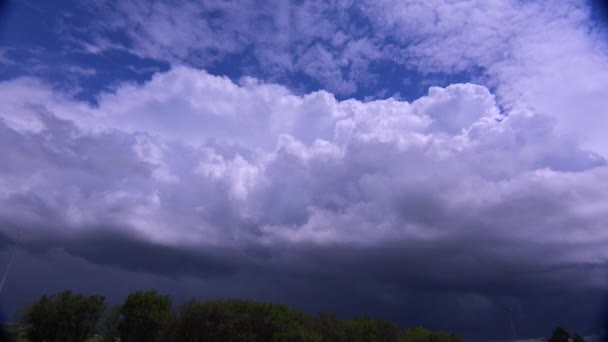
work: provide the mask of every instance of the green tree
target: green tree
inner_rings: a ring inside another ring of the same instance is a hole
[[[118,327],[119,322],[122,308],[120,305],[116,305],[106,311],[99,325],[99,332],[101,333],[103,342],[114,342],[120,338],[120,333]]]
[[[321,336],[314,328],[314,318],[299,311],[279,304],[259,303],[242,300],[199,302],[193,299],[188,302],[178,310],[178,316],[173,337],[175,341],[188,341],[192,342],[203,341],[247,341],[251,342],[264,341],[293,341],[312,342],[321,341]]]
[[[375,319],[371,319],[367,317],[358,317],[353,320],[348,322],[348,329],[349,341],[366,342],[389,342],[398,341],[400,337],[400,330],[397,325],[391,322]]]
[[[51,297],[43,296],[26,310],[24,317],[24,321],[29,327],[27,335],[32,342],[47,341],[79,342],[84,341],[93,333],[95,327],[105,308],[104,297],[98,296],[91,296],[87,297],[79,294],[74,294],[70,291],[65,291]]]
[[[450,334],[441,332],[433,332],[421,327],[407,328],[399,342],[463,342],[464,340],[459,336],[453,333]]]
[[[121,305],[108,309],[97,326],[104,342],[174,341],[194,342],[213,341],[240,342],[351,342],[463,342],[462,338],[454,334],[435,332],[422,328],[409,328],[402,333],[397,325],[389,321],[360,317],[350,320],[341,320],[334,315],[321,313],[316,317],[281,304],[263,303],[244,300],[225,300],[201,302],[193,299],[180,306],[174,316],[170,298],[151,291],[138,291],[130,294]],[[31,342],[80,342],[89,337],[105,308],[103,297],[94,296],[86,297],[66,291],[51,297],[44,296],[26,310],[25,321],[30,327],[28,337]],[[564,341],[560,336],[570,336],[566,331],[557,329],[551,341]]]
[[[121,307],[118,328],[121,342],[146,342],[163,341],[167,339],[170,332],[170,328],[173,322],[173,317],[171,307],[171,299],[167,296],[161,295],[153,290],[148,291],[139,291],[131,293],[126,299],[124,303]]]
[[[403,342],[427,342],[430,340],[431,332],[428,330],[424,328],[420,327],[413,327],[415,328],[410,328],[406,329],[400,341]]]
[[[348,340],[347,327],[345,322],[337,318],[335,314],[319,313],[316,324],[316,329],[322,337],[322,341],[327,342],[347,342]]]

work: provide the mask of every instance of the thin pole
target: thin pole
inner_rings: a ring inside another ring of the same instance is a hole
[[[517,339],[513,322],[512,317],[512,309],[505,305],[505,309],[507,310],[508,314],[508,320],[511,331],[511,333],[513,341],[514,341]]]
[[[16,241],[10,254],[8,262],[1,280],[0,283],[0,295],[1,293],[8,274],[14,255],[18,245],[19,240],[21,236],[21,230],[20,230],[17,235]]]

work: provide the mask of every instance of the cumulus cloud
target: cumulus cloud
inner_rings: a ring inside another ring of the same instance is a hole
[[[100,94],[97,107],[78,102],[34,79],[5,80],[0,87],[10,90],[1,106],[0,146],[6,162],[1,167],[0,215],[4,236],[17,227],[25,227],[24,247],[35,254],[55,249],[96,264],[167,275],[222,278],[256,270],[258,281],[271,271],[341,284],[352,277],[360,282],[353,291],[382,287],[397,303],[423,289],[465,297],[474,294],[494,305],[497,298],[507,297],[526,302],[530,297],[583,292],[601,293],[606,284],[605,224],[608,220],[607,195],[599,185],[608,183],[608,173],[603,156],[581,146],[575,135],[558,135],[554,117],[530,111],[501,111],[493,94],[485,87],[471,83],[431,88],[428,94],[410,103],[393,99],[364,102],[353,100],[338,101],[325,90],[300,96],[283,87],[248,78],[238,83],[194,69],[179,66],[140,85],[121,85],[115,92]]]
[[[602,23],[591,21],[590,3],[581,1],[562,1],[558,3],[507,1],[474,1],[462,2],[440,1],[376,1],[362,4],[376,31],[394,38],[399,44],[387,44],[383,48],[398,56],[402,63],[409,64],[426,71],[465,72],[475,71],[481,74],[480,80],[496,89],[501,105],[509,108],[530,109],[537,113],[560,118],[556,121],[561,134],[576,134],[585,146],[605,153],[606,142],[603,134],[597,130],[606,124],[603,109],[608,105],[599,93],[608,85],[608,47],[604,39],[605,29]],[[587,120],[580,120],[583,114]]]

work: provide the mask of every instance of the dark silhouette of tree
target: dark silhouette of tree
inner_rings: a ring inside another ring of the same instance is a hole
[[[416,327],[412,328],[406,329],[400,342],[460,342],[464,341],[462,338],[455,334],[450,334],[439,332],[432,332],[424,328],[420,327]]]
[[[91,296],[87,297],[79,294],[74,294],[70,291],[65,291],[50,297],[43,296],[26,310],[23,319],[25,324],[29,326],[27,333],[29,340],[33,342],[50,341],[78,342],[85,341],[94,331],[94,329],[105,308],[104,297],[98,296]]]
[[[585,338],[579,334],[577,333],[575,333],[573,337],[573,342],[586,342]]]
[[[320,335],[315,331],[313,318],[301,312],[280,304],[259,303],[242,300],[199,302],[193,299],[180,308],[173,337],[177,341],[321,341]]]
[[[553,332],[551,337],[549,338],[549,342],[568,342],[570,338],[570,334],[567,330],[562,327],[557,327]]]
[[[118,326],[121,342],[159,341],[163,341],[167,339],[168,331],[173,321],[170,297],[158,294],[156,291],[139,291],[131,293],[126,299],[121,308]]]
[[[415,328],[410,328],[405,330],[403,337],[402,336],[401,342],[427,342],[430,340],[431,332],[428,330],[424,328],[420,327],[413,327]]]
[[[123,342],[153,342],[157,341],[180,342],[224,341],[229,342],[292,342],[462,342],[461,338],[454,334],[435,332],[422,328],[413,328],[402,331],[395,323],[361,316],[351,320],[342,320],[331,314],[322,313],[314,316],[284,305],[243,300],[224,300],[203,302],[193,299],[180,305],[174,313],[170,298],[153,291],[140,291],[131,293],[122,304],[105,310],[103,297],[96,296],[84,297],[67,291],[51,297],[44,296],[26,310],[25,321],[29,326],[27,333],[30,342],[78,342],[86,340],[96,327],[104,342],[113,342],[119,340]]]
[[[116,305],[106,311],[99,325],[99,331],[102,337],[103,342],[113,342],[120,338],[120,331],[118,330],[118,326],[121,315],[122,306]]]
[[[321,335],[324,341],[341,342],[345,342],[349,341],[349,335],[347,329],[348,326],[346,322],[339,319],[333,314],[323,313],[319,313],[318,317],[316,321],[316,329]]]
[[[398,326],[394,323],[381,320],[366,318],[368,317],[358,317],[348,323],[349,328],[349,341],[356,341],[361,342],[374,341],[398,341],[401,334]]]

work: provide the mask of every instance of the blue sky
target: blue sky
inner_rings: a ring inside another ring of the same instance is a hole
[[[608,196],[607,136],[608,40],[605,6],[600,2],[397,0],[355,1],[204,1],[132,0],[44,1],[8,1],[0,21],[0,254],[4,258],[17,230],[25,231],[2,300],[10,312],[38,295],[70,288],[76,291],[102,293],[115,302],[134,289],[154,287],[179,299],[241,297],[282,302],[313,312],[326,309],[347,317],[361,313],[397,320],[401,324],[457,331],[473,339],[504,339],[504,305],[511,307],[519,336],[543,336],[559,323],[589,335],[599,331],[606,308]]]
[[[101,91],[110,89],[121,81],[143,82],[159,71],[166,71],[173,62],[205,69],[212,74],[226,76],[236,81],[246,75],[286,85],[295,92],[304,93],[328,88],[336,92],[337,98],[377,99],[397,96],[411,101],[424,94],[429,85],[444,86],[458,82],[467,82],[482,76],[474,69],[458,72],[447,72],[419,69],[414,66],[394,62],[393,58],[377,51],[360,66],[343,66],[330,70],[344,76],[346,85],[335,84],[319,70],[303,70],[303,65],[283,68],[277,65],[267,68],[269,62],[258,46],[255,38],[247,37],[239,46],[225,51],[215,47],[196,49],[196,42],[186,42],[193,45],[190,52],[195,56],[159,56],[135,50],[133,37],[119,29],[100,28],[100,21],[104,20],[94,2],[75,3],[71,1],[47,2],[12,2],[6,11],[2,35],[4,60],[20,63],[4,63],[1,70],[3,79],[30,74],[39,77],[61,88],[70,87],[79,99],[95,102],[95,95]],[[349,30],[349,26],[356,26],[356,35],[365,38],[372,35],[371,21],[353,6],[340,15],[349,17],[338,24],[341,29]],[[253,27],[273,26],[272,5],[256,14],[243,13]],[[308,38],[302,45],[310,47],[311,54],[317,46],[334,54],[331,39],[325,32]],[[302,46],[290,46],[280,52],[291,54],[294,59],[300,58]],[[220,19],[224,15],[211,11],[202,11],[201,21],[212,21],[214,15]],[[342,10],[325,8],[322,14],[328,17],[335,16],[333,12]],[[381,44],[399,44],[390,39]],[[95,47],[95,40],[103,41],[102,46]]]

